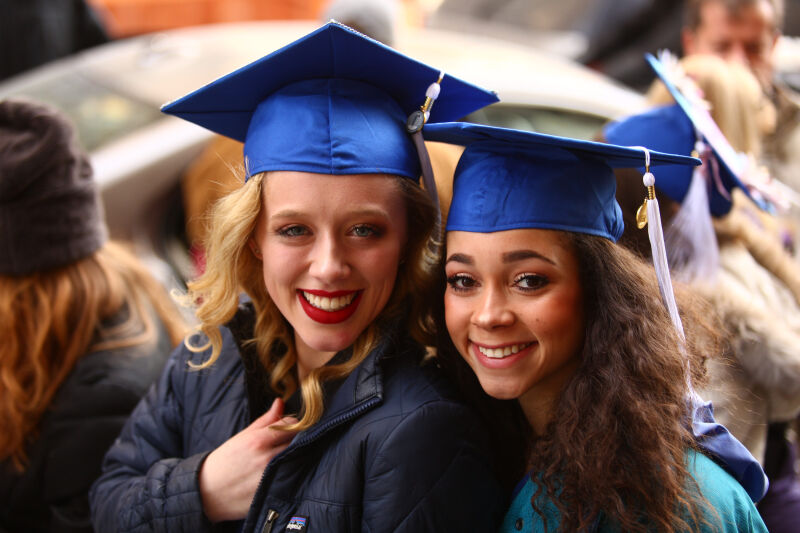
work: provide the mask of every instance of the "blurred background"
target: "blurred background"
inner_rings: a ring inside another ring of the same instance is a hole
[[[166,281],[179,285],[203,266],[192,249],[202,231],[200,207],[223,193],[240,150],[200,128],[160,114],[159,107],[308,33],[332,17],[412,56],[498,93],[501,102],[467,118],[471,121],[589,139],[608,121],[645,108],[644,91],[653,78],[642,54],[668,48],[679,55],[683,0],[231,0],[0,0],[0,97],[21,96],[47,102],[65,111],[77,125],[81,142],[90,154],[103,194],[111,235],[131,241]],[[797,38],[800,22],[800,0],[786,0],[784,34],[777,51],[777,73],[797,88],[800,69]],[[189,199],[187,194],[201,189],[197,183],[218,185],[217,189]]]

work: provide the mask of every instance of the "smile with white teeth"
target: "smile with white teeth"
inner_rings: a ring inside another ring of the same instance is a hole
[[[305,291],[301,291],[304,297],[313,307],[331,312],[340,310],[348,306],[356,296],[357,292],[353,292],[343,296],[331,298],[315,295]]]
[[[531,342],[527,343],[510,345],[499,348],[488,348],[476,345],[480,352],[487,357],[495,359],[501,359],[517,353],[534,343]]]

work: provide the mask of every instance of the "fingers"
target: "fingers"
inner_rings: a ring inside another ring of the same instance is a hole
[[[283,400],[277,396],[268,411],[255,420],[254,420],[250,427],[267,427],[281,420],[283,414],[284,404]]]

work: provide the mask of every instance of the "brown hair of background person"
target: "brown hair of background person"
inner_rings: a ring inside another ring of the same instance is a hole
[[[686,4],[685,22],[682,34],[682,42],[685,55],[704,53],[717,55],[727,60],[739,61],[748,65],[765,88],[770,87],[774,69],[772,56],[782,26],[783,12],[783,0],[688,0]]]
[[[6,100],[0,102],[0,317],[0,488],[0,530],[24,531],[90,531],[87,493],[92,481],[99,475],[102,458],[137,402],[158,375],[172,347],[180,342],[185,328],[177,307],[137,258],[120,244],[108,241],[97,189],[87,157],[77,145],[72,125],[55,110],[32,102]]]

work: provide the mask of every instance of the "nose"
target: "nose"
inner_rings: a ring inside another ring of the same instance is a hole
[[[495,289],[490,287],[486,287],[481,296],[472,318],[472,323],[476,326],[483,329],[493,329],[510,326],[514,323],[515,317],[513,312],[507,304],[507,300],[501,290]]]
[[[350,268],[345,247],[332,235],[324,234],[318,237],[312,250],[312,255],[309,270],[310,275],[322,281],[328,282],[342,279],[347,277],[350,273]]]
[[[745,66],[749,66],[749,60],[746,49],[742,43],[734,43],[731,47],[726,55],[726,59],[727,61],[739,63]]]

